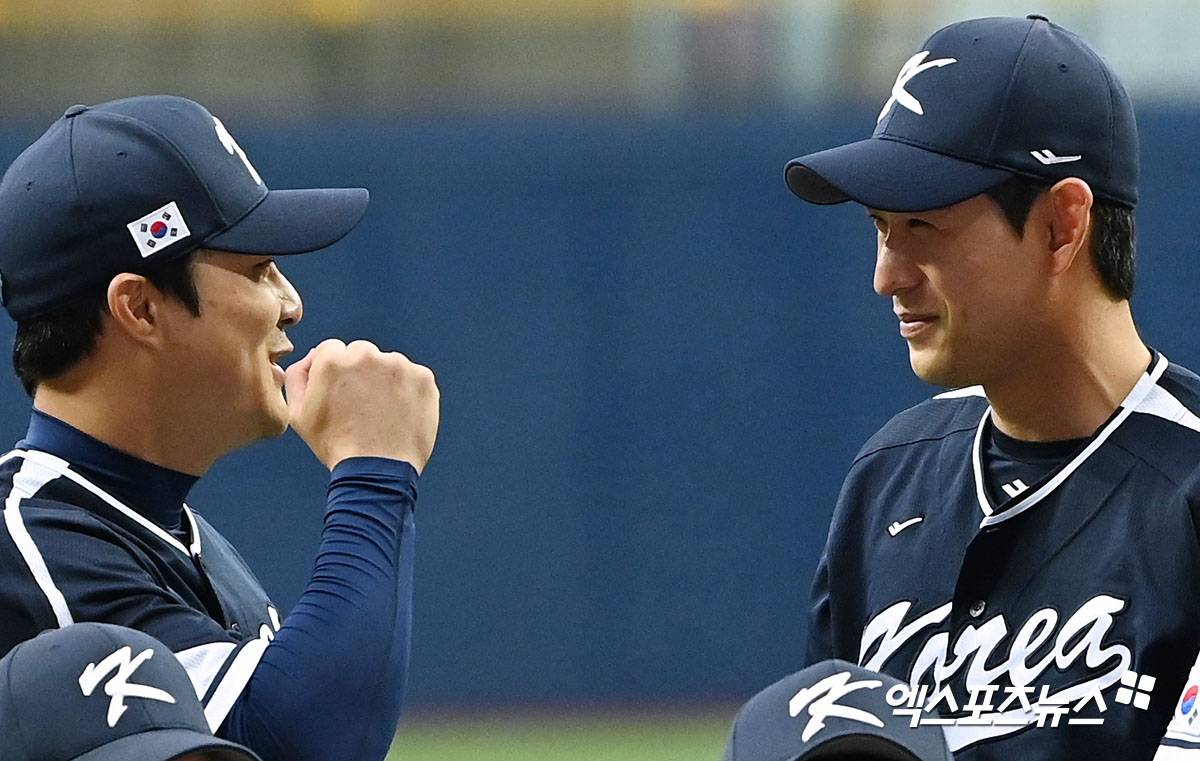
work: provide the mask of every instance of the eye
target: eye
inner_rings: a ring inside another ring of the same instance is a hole
[[[264,278],[270,275],[272,269],[274,264],[274,260],[269,258],[257,263],[254,267],[255,276],[259,278]]]
[[[924,228],[929,229],[934,229],[934,226],[926,220],[918,218],[909,218],[907,221],[907,226],[911,229],[920,229]]]
[[[878,232],[882,233],[886,232],[887,225],[884,219],[880,216],[873,213],[869,213],[868,216],[871,221]]]

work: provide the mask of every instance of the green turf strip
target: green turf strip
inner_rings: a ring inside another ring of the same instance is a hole
[[[695,716],[607,717],[603,716],[563,717],[524,716],[478,720],[441,720],[430,717],[404,720],[388,761],[582,761],[720,761],[732,717],[731,711]]]

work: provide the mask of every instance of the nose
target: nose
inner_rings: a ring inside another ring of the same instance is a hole
[[[920,269],[902,252],[891,246],[884,236],[880,235],[873,279],[873,285],[875,292],[882,296],[891,297],[905,290],[916,286],[922,277]]]
[[[275,275],[276,287],[281,305],[279,328],[285,328],[297,324],[303,317],[303,305],[302,300],[298,292],[286,277],[275,267]]]

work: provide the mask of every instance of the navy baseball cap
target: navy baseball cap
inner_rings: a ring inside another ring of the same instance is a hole
[[[270,190],[222,122],[197,103],[179,96],[137,96],[90,107],[73,106],[11,164],[0,182],[0,296],[14,320],[39,315],[124,271],[137,271],[147,263],[179,257],[202,246],[237,253],[268,255],[298,254],[324,248],[344,237],[363,216],[370,196],[361,188]]]
[[[908,717],[896,716],[886,697],[888,691],[905,683],[891,677],[837,659],[820,662],[781,679],[752,697],[740,710],[734,720],[723,761],[806,761],[829,758],[853,758],[865,761],[948,761],[952,758],[941,727],[928,725],[911,726]]]
[[[955,23],[936,32],[903,64],[870,138],[793,159],[785,168],[786,183],[801,199],[822,205],[853,201],[885,211],[923,211],[952,205],[983,192],[1016,175],[1052,183],[1071,176],[1085,180],[1097,197],[1131,209],[1138,202],[1139,145],[1132,104],[1120,80],[1098,53],[1081,38],[1040,16],[1021,18],[981,18]]]
[[[216,761],[261,761],[251,750],[212,735],[189,675],[167,646],[145,633],[110,624],[81,623],[45,632],[15,647],[0,662],[0,758],[4,761],[170,761],[192,753],[211,753]]]

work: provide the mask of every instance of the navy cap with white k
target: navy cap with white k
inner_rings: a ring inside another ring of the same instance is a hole
[[[781,679],[752,697],[739,711],[734,721],[723,761],[809,761],[826,758],[851,758],[863,761],[950,761],[952,757],[940,726],[924,724],[912,728],[909,718],[896,715],[887,698],[888,690],[907,686],[893,677],[871,671],[842,660],[831,659],[815,664]]]
[[[7,761],[170,761],[194,753],[212,753],[213,761],[261,761],[251,750],[212,735],[188,673],[165,645],[144,633],[110,624],[81,623],[45,632],[17,646],[0,661],[0,759]]]
[[[329,246],[351,231],[365,212],[369,193],[361,188],[270,190],[223,123],[199,104],[181,97],[158,95],[127,98],[91,107],[73,106],[13,162],[0,181],[0,296],[13,319],[21,320],[44,313],[93,287],[100,287],[121,271],[136,271],[150,262],[181,256],[201,246],[238,253],[272,255],[304,253]]]
[[[1139,163],[1138,139],[1132,104],[1120,80],[1098,53],[1081,38],[1040,16],[1021,18],[981,18],[955,23],[936,32],[903,64],[870,138],[793,159],[785,169],[787,184],[801,199],[822,205],[853,200],[871,208],[900,212],[939,209],[970,198],[1016,175],[1052,183],[1070,176],[1085,179],[1097,197],[1131,209],[1136,204]]]

